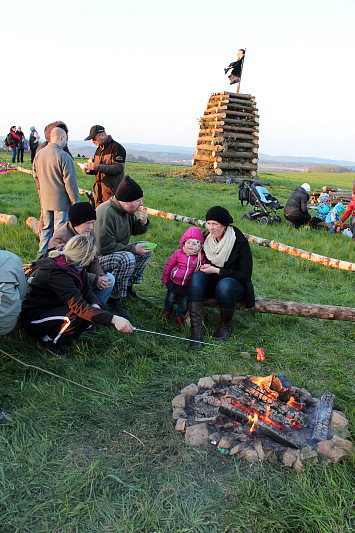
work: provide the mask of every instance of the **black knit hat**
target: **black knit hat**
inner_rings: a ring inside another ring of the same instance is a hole
[[[71,224],[74,228],[79,225],[88,221],[96,220],[96,212],[94,208],[91,203],[87,202],[79,202],[70,206],[68,213],[68,219]]]
[[[220,223],[221,224],[226,227],[233,223],[233,219],[228,210],[220,206],[213,206],[207,211],[206,216],[206,221],[213,220]]]
[[[118,201],[127,202],[137,200],[143,197],[143,191],[141,187],[132,179],[128,176],[125,176],[120,183],[117,189],[115,196]]]

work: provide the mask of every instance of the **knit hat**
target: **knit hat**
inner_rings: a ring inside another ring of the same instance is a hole
[[[329,195],[326,193],[321,193],[319,197],[320,201],[323,203],[327,202],[329,198]]]
[[[345,209],[344,205],[340,202],[334,207],[334,211],[335,210],[339,213],[343,211]]]
[[[116,191],[115,197],[119,201],[126,202],[130,202],[139,199],[143,197],[143,191],[141,187],[132,179],[128,176],[124,176]]]
[[[32,132],[35,131],[35,127],[33,126],[31,126],[30,128],[30,132],[31,130]]]
[[[68,219],[71,224],[74,228],[81,224],[92,220],[96,220],[96,212],[94,208],[91,203],[87,202],[79,202],[70,206],[68,213]]]
[[[311,187],[310,186],[308,183],[304,183],[300,186],[304,189],[305,189],[306,192],[310,192]]]
[[[206,214],[206,221],[213,220],[220,223],[221,224],[226,227],[228,227],[232,222],[233,224],[233,219],[228,210],[220,206],[214,206],[209,209]]]

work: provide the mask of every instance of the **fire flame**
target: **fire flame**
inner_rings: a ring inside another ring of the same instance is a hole
[[[296,409],[300,411],[304,410],[303,409],[302,405],[298,404],[298,403],[295,397],[293,396],[292,395],[290,399],[287,403],[287,404]]]
[[[249,419],[252,423],[252,425],[250,429],[250,432],[253,432],[254,430],[254,428],[258,421],[259,416],[258,415],[255,411],[253,414],[253,416],[249,415]]]

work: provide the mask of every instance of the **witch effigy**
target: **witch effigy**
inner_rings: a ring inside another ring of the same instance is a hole
[[[237,59],[237,61],[230,63],[228,67],[223,70],[226,75],[231,69],[231,73],[228,77],[230,81],[230,85],[237,84],[236,93],[239,93],[240,87],[240,83],[242,72],[244,61],[245,53],[245,49],[239,49]]]

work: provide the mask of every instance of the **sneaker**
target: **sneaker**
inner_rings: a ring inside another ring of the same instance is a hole
[[[142,296],[138,294],[132,286],[130,286],[129,288],[128,286],[127,295],[130,296],[131,296],[145,302],[148,300],[147,298]]]
[[[176,322],[179,327],[183,327],[185,325],[184,318],[182,317],[176,317]]]
[[[90,334],[96,334],[97,332],[96,326],[95,326],[92,324],[90,324],[86,330],[85,333],[92,335]]]
[[[124,307],[122,302],[121,299],[117,299],[113,305],[112,306],[112,311],[117,315],[124,318],[129,319],[127,320],[131,319],[131,317]]]
[[[48,341],[46,342],[41,339],[40,338],[37,342],[37,348],[40,352],[51,355],[55,355],[61,358],[65,359],[67,356],[64,350],[60,347],[53,343],[54,342]]]

